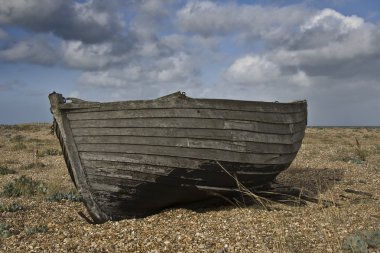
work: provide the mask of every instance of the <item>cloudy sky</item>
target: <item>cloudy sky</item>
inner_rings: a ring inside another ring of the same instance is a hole
[[[9,124],[29,122],[48,122],[52,120],[47,95],[54,90],[68,97],[73,96],[89,100],[108,101],[154,98],[180,90],[193,97],[222,98],[269,101],[287,101],[307,99],[309,104],[309,125],[380,125],[380,1],[341,0],[275,1],[180,1],[137,0],[123,1],[83,0],[79,1],[59,0],[0,0],[0,124]]]

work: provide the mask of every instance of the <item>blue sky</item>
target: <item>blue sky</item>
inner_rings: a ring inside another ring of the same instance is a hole
[[[281,0],[259,1],[116,1],[89,0],[79,1],[57,0],[0,0],[0,124],[10,124],[34,122],[50,122],[52,118],[49,111],[48,94],[54,90],[68,97],[73,96],[89,100],[108,101],[155,98],[180,90],[193,97],[225,98],[246,100],[285,101],[307,99],[309,104],[309,125],[380,125],[380,6],[380,1],[339,0],[305,1],[285,1]]]

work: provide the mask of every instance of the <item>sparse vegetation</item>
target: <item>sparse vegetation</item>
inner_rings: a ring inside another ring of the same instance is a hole
[[[39,233],[44,233],[48,232],[48,228],[47,225],[36,225],[38,226],[31,227],[26,229],[26,233],[27,235],[31,235]]]
[[[342,249],[351,252],[358,252],[356,253],[368,252],[368,248],[379,248],[380,246],[380,229],[378,230],[372,230],[363,231],[347,236],[343,241],[342,245]]]
[[[265,203],[270,212],[261,207],[244,205],[217,207],[198,209],[175,208],[166,210],[146,218],[121,220],[117,222],[111,221],[101,225],[90,225],[76,213],[82,210],[86,215],[84,205],[77,201],[79,197],[67,171],[63,156],[54,155],[55,151],[47,151],[42,158],[36,157],[36,148],[43,153],[47,150],[61,150],[56,136],[48,135],[50,124],[40,125],[34,127],[22,126],[5,129],[0,126],[0,143],[5,146],[0,151],[0,164],[25,175],[28,182],[33,181],[34,189],[43,189],[35,195],[24,194],[16,199],[3,194],[5,188],[18,188],[15,183],[19,175],[0,176],[0,224],[0,251],[9,252],[96,252],[153,252],[158,251],[181,252],[341,252],[346,246],[345,239],[352,235],[359,235],[364,230],[379,231],[378,199],[380,195],[379,181],[380,155],[380,127],[368,130],[357,128],[308,128],[300,151],[291,167],[279,175],[277,181],[286,185],[297,187],[313,194],[321,202],[304,205],[286,205],[275,203]],[[8,141],[19,134],[25,137],[22,141],[28,148],[15,152],[10,151],[17,142]],[[367,239],[361,237],[368,245],[368,252],[378,252],[380,247],[374,248]],[[357,153],[356,148],[367,151],[364,162]],[[32,165],[43,161],[46,169],[39,169],[42,165]],[[333,205],[325,205],[322,200],[328,200]],[[370,132],[372,138],[362,138]],[[361,195],[357,192],[371,193],[367,195]],[[85,236],[89,240],[80,240]],[[241,185],[241,191],[246,190]]]
[[[367,160],[370,153],[368,149],[363,147],[359,140],[355,137],[355,144],[349,143],[349,145],[345,145],[349,147],[350,148],[342,148],[338,150],[338,154],[335,154],[332,158],[333,161],[343,161],[348,163],[359,164],[364,164]]]
[[[41,151],[38,152],[37,155],[39,157],[51,156],[62,155],[62,152],[60,150],[51,148],[49,149],[48,149]]]
[[[47,193],[47,189],[46,185],[42,182],[33,180],[33,179],[23,175],[24,176],[22,176],[7,184],[3,187],[3,190],[2,195],[8,197],[32,196],[35,195],[41,194],[45,194]]]
[[[46,199],[49,201],[54,202],[58,202],[63,200],[67,200],[75,202],[79,202],[83,200],[82,199],[80,195],[76,192],[60,193],[62,192],[56,192],[52,194]]]
[[[44,163],[40,162],[32,162],[34,163],[30,163],[22,166],[19,168],[23,170],[28,170],[38,168],[43,168],[47,166]]]
[[[16,172],[15,170],[11,169],[5,165],[0,165],[0,175],[15,174]]]
[[[12,142],[21,142],[25,140],[26,139],[24,135],[16,135],[9,140]]]
[[[27,147],[24,143],[19,142],[21,143],[16,143],[12,148],[13,151],[20,151],[28,148]]]
[[[24,210],[24,207],[21,205],[17,203],[13,203],[8,205],[2,204],[0,204],[0,212],[15,212],[19,211]]]

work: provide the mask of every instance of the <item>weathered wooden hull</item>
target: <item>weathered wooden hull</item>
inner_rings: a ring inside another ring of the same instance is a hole
[[[192,99],[178,92],[155,100],[149,100],[103,103],[88,102],[76,99],[69,99],[72,103],[66,103],[62,95],[55,93],[50,94],[51,107],[56,123],[56,130],[71,177],[82,196],[89,212],[95,222],[133,217],[142,217],[156,212],[166,207],[203,200],[219,194],[229,198],[239,191],[236,179],[247,188],[259,187],[271,181],[291,164],[301,145],[307,122],[307,101],[288,103],[277,103],[206,99]]]

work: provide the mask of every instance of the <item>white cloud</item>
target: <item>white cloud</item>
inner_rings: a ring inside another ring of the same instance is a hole
[[[300,70],[287,73],[281,70],[282,67],[262,56],[258,56],[246,55],[236,60],[224,73],[225,82],[231,86],[242,85],[249,89],[274,89],[272,88],[287,89],[305,88],[312,85],[312,80],[304,71]]]
[[[243,84],[260,85],[275,80],[280,74],[280,70],[278,66],[272,62],[269,61],[263,57],[247,55],[243,57],[236,60],[227,70],[225,74],[226,78],[232,81]]]
[[[333,78],[348,76],[359,71],[365,71],[362,64],[367,65],[368,70],[365,78],[368,78],[368,74],[377,74],[368,72],[377,61],[377,55],[380,55],[380,49],[378,45],[380,42],[380,26],[364,22],[360,18],[354,17],[346,17],[332,10],[325,10],[317,13],[304,23],[300,25],[301,29],[290,43],[270,51],[266,52],[267,58],[276,63],[283,68],[289,68],[300,69],[309,75],[314,76],[329,76]]]
[[[338,12],[334,10],[330,9],[324,9],[314,16],[303,25],[301,27],[302,32],[313,29],[317,28],[321,28],[326,31],[330,30],[337,31],[337,30],[341,33],[347,33],[354,29],[360,28],[364,23],[363,19],[354,15],[350,16],[345,16]]]
[[[303,87],[307,87],[311,86],[312,82],[311,78],[307,76],[307,74],[303,71],[298,70],[295,74],[290,77],[291,82],[298,85]]]

